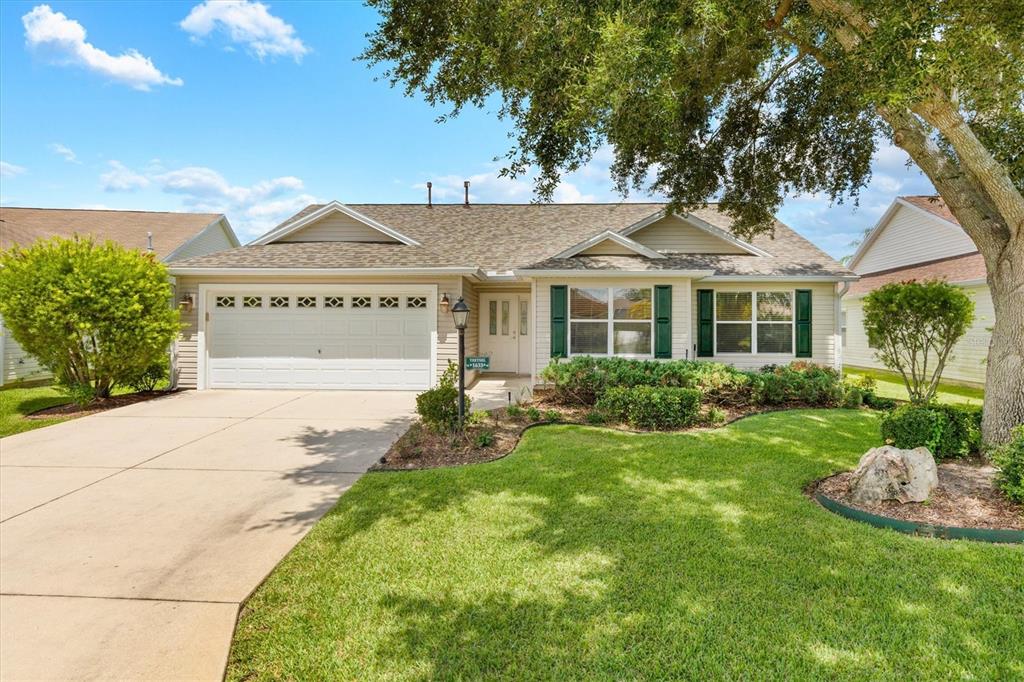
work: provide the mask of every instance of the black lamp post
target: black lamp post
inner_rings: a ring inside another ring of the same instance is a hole
[[[458,331],[459,375],[459,393],[458,416],[460,430],[464,424],[465,412],[465,332],[469,319],[470,309],[461,296],[451,308],[455,326]]]

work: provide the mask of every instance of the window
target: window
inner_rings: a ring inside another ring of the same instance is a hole
[[[262,296],[243,296],[243,308],[258,308],[262,306]]]
[[[296,300],[296,304],[298,308],[316,308],[316,296],[299,296]]]
[[[488,317],[489,335],[493,336],[497,335],[497,300],[490,300],[488,307]]]
[[[289,305],[289,296],[270,296],[270,308],[287,308]]]
[[[378,298],[378,307],[384,309],[393,309],[399,307],[399,296],[383,296]]]
[[[352,308],[371,308],[371,298],[368,296],[354,296],[352,299]]]
[[[327,296],[324,300],[324,304],[325,308],[344,308],[344,297],[338,296]]]
[[[528,336],[528,313],[529,305],[526,300],[520,300],[519,305],[519,334],[522,336]]]
[[[793,354],[793,293],[781,291],[759,291],[755,292],[715,292],[715,331],[716,353],[748,353]]]
[[[235,306],[235,296],[217,296],[215,299],[215,306],[218,308],[231,308]]]
[[[510,302],[507,300],[501,300],[501,335],[505,336],[509,336],[510,308]]]
[[[653,290],[649,288],[574,288],[570,289],[570,354],[647,356],[652,354],[653,322]]]
[[[424,296],[416,296],[412,297],[408,297],[406,300],[406,307],[413,309],[422,309],[426,308],[427,302],[427,298]]]

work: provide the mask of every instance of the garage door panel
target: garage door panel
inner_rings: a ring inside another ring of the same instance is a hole
[[[212,308],[207,335],[209,385],[216,388],[311,388],[423,389],[430,385],[430,336],[432,312],[425,309],[396,308],[378,309],[324,308],[322,294],[316,308],[296,308],[296,298],[289,299],[291,307],[278,309]]]

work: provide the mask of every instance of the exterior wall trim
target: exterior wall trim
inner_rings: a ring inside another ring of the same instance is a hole
[[[334,212],[340,212],[407,245],[416,246],[422,246],[419,242],[348,207],[335,200],[325,205],[306,216],[292,223],[274,230],[258,238],[251,243],[257,245],[262,245],[270,243],[295,232],[312,223]]]
[[[163,259],[162,262],[169,263],[180,253],[215,227],[222,229],[232,246],[236,248],[240,246],[240,242],[225,215],[221,214],[219,217],[204,228],[182,243]]]
[[[641,255],[654,259],[664,259],[664,255],[637,242],[619,233],[606,230],[554,256],[559,259],[572,257],[604,241],[610,240]]]
[[[771,257],[770,253],[736,237],[726,231],[689,214],[674,213],[671,214],[695,227],[754,255],[765,257]],[[618,234],[627,236],[670,215],[659,211],[654,214],[623,229]]]

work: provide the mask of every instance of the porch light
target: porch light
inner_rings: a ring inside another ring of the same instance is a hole
[[[446,292],[444,292],[439,303],[441,309],[446,312],[449,311],[450,301]]]
[[[463,331],[466,329],[470,313],[470,309],[461,296],[458,300],[451,309],[456,329]]]
[[[192,311],[195,305],[195,293],[184,293],[179,302],[179,306],[183,311],[188,312]]]

